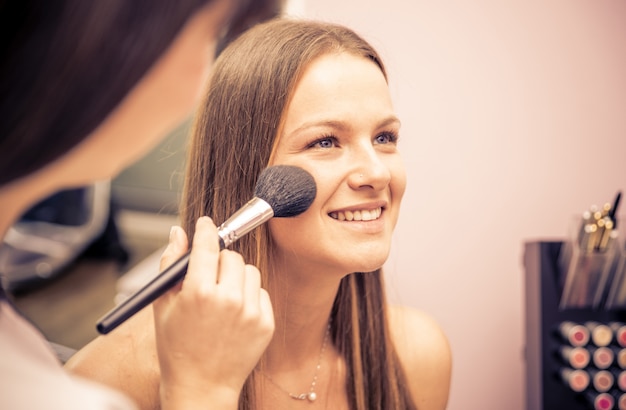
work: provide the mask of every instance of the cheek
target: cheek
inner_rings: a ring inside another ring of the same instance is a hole
[[[275,246],[275,250],[279,250],[280,253],[296,250],[300,247],[299,243],[301,239],[301,233],[303,232],[304,226],[300,225],[296,218],[276,218],[268,220],[268,228],[269,234]]]
[[[183,117],[188,115],[197,105],[205,91],[205,86],[208,81],[213,63],[211,57],[212,51],[199,53],[191,58],[187,57],[184,66],[181,66],[174,75],[170,77],[166,90],[164,90],[163,95],[169,98],[162,98],[168,102],[166,109],[172,110],[172,106],[179,110]],[[215,50],[211,46],[208,50]]]
[[[289,248],[297,242],[305,241],[310,238],[308,234],[319,228],[319,209],[316,205],[318,199],[316,199],[309,209],[303,213],[295,217],[277,218],[272,218],[267,222],[269,233],[275,243],[281,248]]]
[[[392,182],[392,193],[394,197],[394,200],[399,201],[403,198],[404,193],[406,189],[406,175],[407,174],[403,173],[401,178],[398,178],[393,181]]]
[[[390,187],[392,195],[394,201],[401,201],[404,194],[406,188],[407,178],[406,170],[403,162],[401,158],[397,156],[397,160],[393,162],[390,166],[391,176]]]
[[[396,166],[392,173],[392,178],[390,182],[390,188],[389,186],[393,206],[392,209],[393,221],[392,225],[395,229],[399,216],[401,207],[401,202],[406,189],[406,184],[407,180],[405,168],[402,166],[400,167]]]

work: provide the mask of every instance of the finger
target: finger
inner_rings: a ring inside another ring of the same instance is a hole
[[[175,262],[181,257],[186,254],[188,247],[188,239],[184,230],[178,226],[172,226],[169,237],[169,242],[161,256],[159,271],[162,272]],[[182,284],[178,283],[170,288],[163,296],[175,294],[180,290]]]
[[[259,305],[261,316],[263,319],[264,324],[268,330],[270,334],[273,334],[275,327],[275,321],[273,309],[269,294],[264,288],[260,288],[259,295]]]
[[[259,270],[255,266],[251,265],[245,265],[244,293],[244,295],[246,302],[246,306],[250,306],[254,309],[259,310],[259,306],[261,285],[261,278]]]
[[[217,281],[222,289],[238,291],[243,294],[243,287],[245,272],[245,265],[242,257],[239,253],[229,250],[223,250],[220,255],[218,276]]]
[[[162,255],[160,261],[160,271],[162,271],[173,263],[187,251],[188,247],[188,240],[186,234],[182,228],[178,226],[172,226],[169,237],[169,242]]]
[[[197,290],[203,290],[210,289],[216,285],[219,254],[219,239],[216,226],[209,217],[202,217],[197,220],[187,273],[183,283],[183,290],[188,287]]]
[[[160,272],[162,272],[187,252],[188,246],[188,242],[187,235],[181,227],[177,226],[173,226],[170,231],[169,243],[161,256],[160,263]],[[180,290],[180,284],[178,284],[169,289],[175,293]]]

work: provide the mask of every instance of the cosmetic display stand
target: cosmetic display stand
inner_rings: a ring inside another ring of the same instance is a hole
[[[626,334],[618,334],[618,328],[626,323],[626,309],[586,308],[559,308],[562,290],[559,285],[559,254],[564,242],[533,241],[524,244],[525,291],[525,354],[526,410],[598,410],[621,409],[626,407],[626,350],[623,345],[626,341]],[[594,335],[595,327],[612,330],[609,336]],[[580,350],[577,357],[569,357],[577,346]],[[569,332],[577,326],[578,334]]]

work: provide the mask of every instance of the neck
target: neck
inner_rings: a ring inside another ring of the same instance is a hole
[[[333,345],[329,327],[330,314],[343,274],[332,274],[320,266],[307,269],[300,265],[291,263],[286,270],[284,265],[273,265],[271,277],[275,279],[268,289],[274,308],[276,326],[274,336],[262,360],[261,368],[267,382],[261,384],[271,408],[318,408],[341,397],[332,387],[343,383],[332,382],[333,376],[343,380],[341,371],[337,366],[342,363],[338,353]]]
[[[328,325],[331,311],[342,275],[331,275],[317,269],[309,269],[305,272],[300,266],[297,270],[298,274],[293,274],[294,270],[277,269],[274,267],[272,276],[280,279],[280,283],[274,284],[270,290],[270,295],[274,306],[276,326],[274,336],[266,352],[265,360],[268,372],[288,371],[306,366],[310,367],[311,362],[317,360],[322,342]]]

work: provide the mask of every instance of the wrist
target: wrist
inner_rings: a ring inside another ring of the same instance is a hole
[[[238,410],[238,405],[240,392],[224,386],[205,386],[201,387],[179,386],[167,386],[160,384],[161,410],[177,410],[181,409],[190,410],[194,409],[211,410]]]

